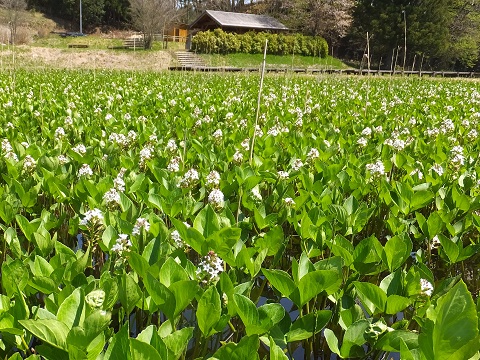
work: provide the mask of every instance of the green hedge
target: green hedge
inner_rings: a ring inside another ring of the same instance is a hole
[[[218,53],[222,54],[243,52],[241,53],[262,53],[266,39],[268,39],[268,46],[267,50],[268,54],[284,55],[292,53],[307,56],[318,56],[325,58],[328,53],[328,46],[326,40],[320,37],[305,36],[301,34],[276,34],[264,32],[248,32],[244,34],[227,33],[220,29],[212,31],[199,32],[192,38],[192,49],[200,53]]]

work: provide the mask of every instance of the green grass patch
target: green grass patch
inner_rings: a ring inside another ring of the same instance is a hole
[[[313,68],[344,69],[349,67],[339,60],[330,56],[324,58],[308,56],[303,56],[297,55],[293,56],[281,55],[267,55],[266,60],[266,67],[282,67],[305,68]],[[254,54],[237,53],[233,54],[222,55],[216,54],[198,54],[208,66],[221,66],[244,67],[257,67],[263,62],[263,54]]]

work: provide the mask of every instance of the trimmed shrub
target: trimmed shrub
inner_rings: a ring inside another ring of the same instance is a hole
[[[200,53],[218,53],[223,54],[240,52],[243,53],[262,53],[264,48],[265,40],[268,40],[268,44],[267,53],[278,55],[295,54],[307,56],[318,56],[325,58],[328,53],[328,46],[326,40],[320,37],[305,36],[301,34],[274,34],[266,32],[248,32],[244,34],[227,33],[220,29],[216,29],[213,31],[198,32],[192,39],[192,49]]]

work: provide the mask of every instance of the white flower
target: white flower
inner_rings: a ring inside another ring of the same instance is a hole
[[[140,152],[140,166],[142,167],[145,165],[146,161],[152,159],[154,154],[154,150],[153,146],[149,145],[147,145],[141,149]]]
[[[30,155],[26,155],[24,159],[23,168],[24,171],[28,173],[29,173],[33,172],[36,168],[36,163],[35,159],[31,156]]]
[[[219,185],[220,179],[220,175],[217,171],[213,170],[207,175],[206,180],[206,186],[210,188],[216,187]]]
[[[377,162],[372,164],[368,164],[366,165],[366,169],[370,172],[372,176],[383,175],[385,174],[385,170],[383,162],[381,160],[377,160]]]
[[[120,204],[120,195],[118,192],[116,188],[112,188],[104,194],[103,199],[107,205],[118,204]]]
[[[213,138],[217,140],[218,140],[222,139],[223,135],[223,133],[221,129],[217,129],[212,135]]]
[[[233,156],[233,161],[238,164],[242,162],[243,160],[243,154],[241,153],[237,150]]]
[[[95,209],[87,211],[84,215],[84,218],[80,221],[80,225],[85,225],[90,224],[95,225],[99,223],[103,220],[103,216],[102,211],[97,208],[93,208]]]
[[[216,209],[222,209],[224,206],[224,194],[218,189],[213,189],[210,193],[208,197],[208,201],[210,205],[211,205]]]
[[[242,141],[241,146],[245,151],[249,151],[250,149],[250,140],[251,139],[247,138]]]
[[[362,134],[364,136],[370,136],[372,132],[372,129],[369,127],[367,127],[363,129]]]
[[[179,157],[175,157],[171,159],[167,167],[167,170],[174,173],[179,171],[180,169],[180,159]]]
[[[78,173],[78,177],[88,176],[92,176],[93,175],[93,171],[92,170],[88,164],[83,164],[79,170]]]
[[[119,234],[115,244],[113,246],[111,250],[111,251],[116,252],[119,256],[123,256],[125,252],[129,252],[132,245],[131,241],[128,239],[128,235],[126,234]]]
[[[293,200],[294,199],[289,197],[284,199],[284,204],[288,207],[294,207],[295,205],[295,201]]]
[[[474,129],[473,129],[467,134],[467,138],[470,140],[475,140],[477,138],[478,134],[476,130]]]
[[[11,152],[13,152],[13,148],[10,143],[8,139],[3,139],[2,141],[1,148],[2,146],[2,151],[6,153]]]
[[[323,141],[324,145],[328,148],[331,147],[331,143],[327,140],[325,140]]]
[[[299,159],[295,159],[292,164],[292,168],[294,171],[298,171],[303,165],[303,162]]]
[[[285,180],[289,178],[289,173],[285,171],[279,171],[278,170],[277,175],[280,180]]]
[[[106,122],[107,121],[113,118],[113,115],[109,113],[107,113],[105,117]]]
[[[60,164],[60,165],[64,165],[65,164],[69,161],[68,157],[62,154],[58,156],[58,160]]]
[[[180,181],[180,187],[186,188],[195,185],[196,183],[199,179],[199,176],[198,171],[192,168],[186,172],[184,176]]]
[[[307,155],[307,159],[310,161],[312,161],[316,160],[319,156],[319,151],[315,148],[311,148],[311,149]]]
[[[184,248],[186,245],[182,239],[178,231],[176,230],[174,230],[170,235],[171,239],[173,240],[176,247],[179,248]]]
[[[140,218],[137,218],[135,225],[132,232],[133,235],[139,235],[142,228],[144,228],[146,232],[148,232],[150,228],[150,223],[144,218]]]
[[[429,297],[432,295],[434,289],[432,284],[427,280],[422,278],[421,280],[420,278],[421,293]]]
[[[360,146],[364,147],[366,146],[368,142],[366,138],[362,137],[357,140],[357,144],[362,145]]]
[[[198,277],[205,283],[209,282],[217,278],[219,273],[223,271],[223,260],[219,257],[211,250],[207,255],[203,257],[199,264],[196,272]]]
[[[83,156],[86,152],[86,148],[83,144],[79,144],[72,148],[72,150],[73,151]]]
[[[437,234],[432,240],[431,244],[431,248],[436,248],[440,246],[441,244]]]
[[[263,200],[262,196],[258,188],[258,186],[255,187],[251,189],[251,195],[254,201],[258,201],[259,202]]]
[[[177,146],[175,140],[173,139],[172,139],[168,140],[168,141],[165,149],[169,152],[175,152],[177,150]]]
[[[58,127],[55,131],[55,139],[58,140],[62,140],[65,136],[66,135],[65,131],[63,127]]]
[[[444,174],[444,170],[442,166],[438,164],[434,164],[431,168],[430,170],[434,171],[435,172],[440,176],[442,176]]]

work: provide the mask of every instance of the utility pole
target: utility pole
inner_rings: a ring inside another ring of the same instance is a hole
[[[79,26],[80,34],[83,34],[82,23],[82,0],[80,0],[79,6],[80,12],[79,11],[80,15],[80,19]]]
[[[402,72],[406,71],[405,70],[406,59],[407,43],[407,33],[406,16],[406,12],[404,9],[402,12],[404,16],[404,53],[403,64],[403,68]]]

